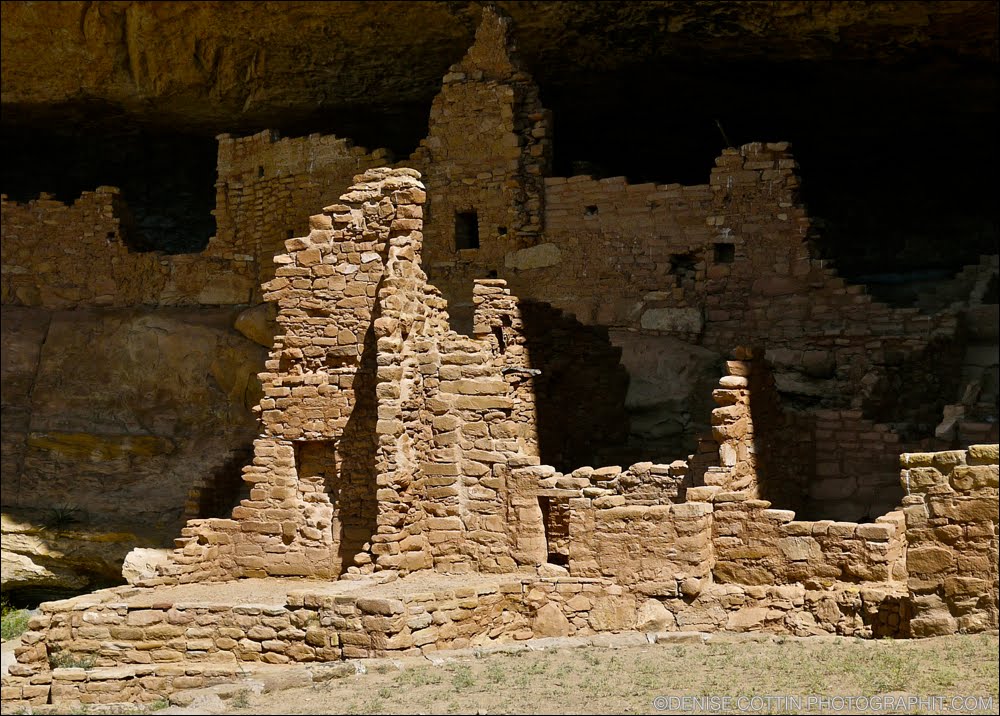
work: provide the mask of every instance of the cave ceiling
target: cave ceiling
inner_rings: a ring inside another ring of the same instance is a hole
[[[77,131],[84,126],[142,125],[209,135],[221,132],[247,133],[264,127],[316,131],[329,127],[341,133],[375,127],[392,143],[394,127],[403,126],[398,144],[413,143],[446,70],[471,43],[482,4],[473,2],[4,2],[2,16],[2,97],[4,125],[40,124]],[[781,76],[800,87],[804,102],[815,102],[816,89],[855,83],[861,96],[884,102],[886,92],[926,94],[928,104],[945,100],[961,111],[992,111],[996,87],[997,3],[976,2],[498,2],[516,21],[521,55],[556,110],[585,111],[589,102],[621,103],[635,93],[670,94],[682,103],[725,105],[727,92],[759,80],[759,94],[788,91]]]

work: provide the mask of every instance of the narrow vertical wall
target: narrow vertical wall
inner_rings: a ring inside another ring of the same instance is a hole
[[[909,453],[901,456],[901,480],[908,495],[903,499],[906,519],[908,587],[913,606],[912,633],[916,637],[990,630],[998,628],[998,490],[998,445],[972,445],[968,449],[933,453]]]
[[[718,444],[719,465],[708,468],[703,477],[704,485],[718,487],[726,491],[739,491],[752,498],[760,497],[756,462],[754,419],[751,410],[749,379],[751,364],[742,359],[725,363],[728,375],[723,376],[712,396],[718,407],[712,411],[712,437]],[[738,358],[747,359],[754,357],[749,350],[741,348],[736,351]]]
[[[386,273],[386,260],[398,261],[398,246],[420,220],[401,218],[425,197],[415,171],[382,169],[365,171],[338,203],[309,218],[310,235],[285,241],[287,253],[275,256],[275,278],[264,284],[265,298],[278,304],[278,331],[261,380],[265,394],[258,407],[263,433],[255,442],[253,463],[244,468],[244,480],[251,484],[250,496],[233,511],[232,520],[192,520],[184,530],[173,566],[165,569],[165,577],[187,581],[247,576],[295,575],[337,578],[343,571],[372,571],[372,540],[379,518],[375,478],[379,462],[378,365],[375,321],[381,308],[378,292]]]

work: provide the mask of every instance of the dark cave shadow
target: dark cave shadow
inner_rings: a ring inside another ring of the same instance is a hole
[[[201,488],[197,497],[197,505],[196,518],[227,518],[234,508],[239,505],[241,498],[249,495],[242,494],[249,489],[242,476],[243,466],[253,463],[254,448],[252,443],[230,451],[224,463],[217,469]]]
[[[630,377],[620,361],[622,350],[611,344],[606,327],[585,326],[573,317],[545,303],[521,300],[519,304],[530,368],[542,371],[531,379],[536,402],[536,418],[540,460],[562,471],[570,471],[583,465],[594,465],[603,450],[623,448],[628,437],[629,419],[624,405]]]
[[[341,524],[341,532],[338,549],[341,562],[341,573],[356,565],[355,556],[366,552],[377,526],[378,502],[376,497],[377,417],[377,352],[374,322],[377,317],[377,305],[365,334],[359,365],[352,384],[355,394],[355,403],[337,447],[339,461],[337,505]]]

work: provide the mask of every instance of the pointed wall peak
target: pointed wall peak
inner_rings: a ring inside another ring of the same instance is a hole
[[[486,5],[483,9],[480,23],[475,36],[475,40],[460,63],[451,68],[453,72],[469,74],[481,71],[483,79],[504,80],[521,71],[512,29],[512,19],[493,5]]]

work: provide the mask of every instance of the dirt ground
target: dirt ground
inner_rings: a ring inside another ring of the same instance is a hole
[[[592,647],[577,649],[499,654],[395,671],[385,667],[307,688],[260,694],[239,694],[229,701],[229,712],[244,714],[403,713],[414,714],[459,713],[656,713],[684,711],[685,703],[679,699],[654,701],[656,697],[705,696],[865,695],[891,694],[905,702],[904,695],[945,697],[949,708],[955,695],[993,698],[980,713],[998,713],[998,639],[994,636],[964,636],[915,641],[797,640],[784,643],[676,644],[612,649]],[[770,708],[755,709],[757,713],[789,712],[773,699]],[[932,712],[918,704],[907,712]],[[715,709],[689,709],[689,713],[719,712]],[[733,702],[732,712],[740,712],[740,702]],[[742,705],[767,705],[759,700]]]
[[[907,641],[844,639],[790,639],[781,643],[756,643],[660,644],[619,648],[588,647],[459,658],[439,664],[377,661],[364,673],[333,679],[309,687],[273,690],[255,695],[251,689],[237,690],[220,704],[223,713],[248,714],[490,713],[886,713],[998,713],[998,639],[994,634]],[[882,697],[881,702],[819,702],[808,697]],[[716,704],[683,701],[682,697],[720,697]],[[779,698],[799,696],[799,705]]]

